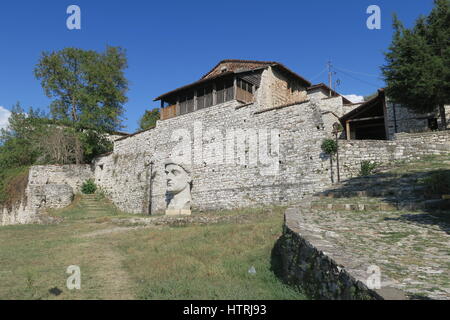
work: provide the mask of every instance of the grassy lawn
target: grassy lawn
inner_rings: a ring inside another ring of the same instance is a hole
[[[229,221],[206,225],[187,224],[183,226],[160,225],[140,226],[125,226],[116,221],[132,217],[119,212],[103,200],[98,201],[98,208],[87,207],[79,197],[71,207],[50,214],[63,217],[64,221],[57,225],[29,225],[0,227],[0,299],[306,299],[303,294],[279,281],[271,270],[271,251],[282,230],[283,208],[260,209],[204,214],[211,216],[217,214],[237,216]],[[81,290],[68,290],[66,286],[66,268],[72,264],[81,268]],[[251,274],[247,271],[253,266],[257,274]]]

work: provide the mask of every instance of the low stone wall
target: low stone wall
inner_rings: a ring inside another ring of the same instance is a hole
[[[372,161],[381,164],[387,164],[393,161],[400,160],[404,161],[415,160],[427,155],[433,155],[446,154],[450,153],[450,130],[445,131],[418,133],[405,133],[397,134],[395,140],[339,140],[339,154],[341,178],[343,180],[357,176],[360,170],[361,162],[366,161]]]
[[[80,193],[82,184],[87,180],[95,177],[91,165],[85,164],[79,165],[46,165],[34,166],[30,168],[29,183],[31,185],[67,185],[71,187],[74,193]]]
[[[80,192],[81,185],[88,179],[93,178],[93,173],[90,165],[65,165],[61,166],[55,165],[48,165],[44,166],[34,166],[30,168],[27,187],[20,201],[8,207],[0,208],[0,225],[8,225],[38,223],[41,221],[40,216],[46,209],[54,209],[63,208],[71,204],[74,194]]]
[[[291,208],[286,211],[284,228],[282,237],[278,241],[274,251],[281,262],[280,276],[289,284],[299,287],[310,297],[314,299],[339,300],[380,300],[393,298],[387,294],[369,289],[366,284],[366,280],[369,276],[366,272],[367,266],[358,265],[353,268],[348,266],[355,262],[351,257],[346,257],[344,252],[334,252],[332,242],[321,236],[324,230],[320,230],[314,225],[305,223],[302,219],[301,210],[297,208]],[[328,252],[333,252],[333,257],[330,257]]]

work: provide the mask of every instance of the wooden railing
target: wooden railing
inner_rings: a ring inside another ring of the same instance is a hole
[[[161,112],[160,117],[161,120],[166,120],[172,118],[176,116],[176,105],[170,105],[172,106],[165,107],[160,109]]]
[[[253,102],[253,95],[252,93],[237,87],[236,95],[236,99],[245,103],[248,103]]]

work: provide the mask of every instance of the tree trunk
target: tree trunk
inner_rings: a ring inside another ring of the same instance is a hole
[[[444,105],[440,105],[439,107],[439,111],[441,119],[441,124],[440,129],[442,130],[446,130],[447,128],[447,124],[445,112],[445,107]]]
[[[333,185],[334,183],[334,179],[333,170],[333,166],[332,155],[330,155],[330,165],[331,181]]]

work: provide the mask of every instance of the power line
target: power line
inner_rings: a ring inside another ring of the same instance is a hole
[[[318,78],[319,77],[325,72],[327,71],[327,68],[324,68],[321,72],[309,80],[311,81],[311,82]]]
[[[353,71],[347,69],[334,67],[335,69],[340,71],[347,72],[360,75],[373,77],[380,78],[380,76],[378,75],[371,74],[359,72]]]
[[[361,79],[353,76],[341,70],[339,70],[340,72],[349,77],[357,81],[359,81],[371,86],[376,87],[374,88],[379,88],[380,86],[381,85],[377,85],[367,81]]]

